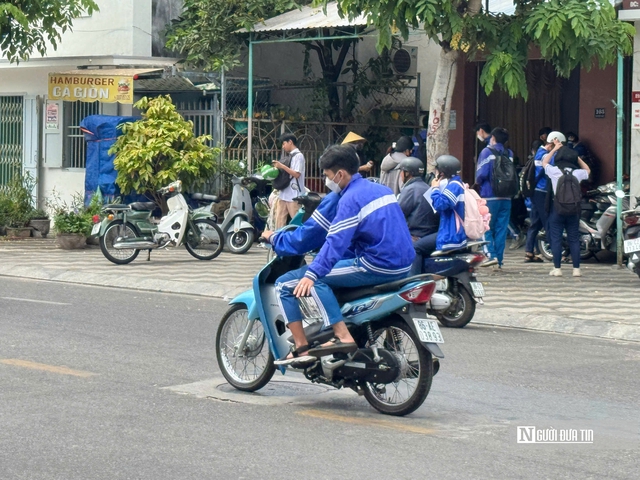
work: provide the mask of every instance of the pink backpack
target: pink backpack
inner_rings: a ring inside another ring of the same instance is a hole
[[[481,198],[475,190],[469,188],[467,184],[461,185],[464,189],[465,213],[465,217],[463,222],[463,226],[468,239],[473,240],[482,239],[485,232],[489,230],[489,227],[491,215],[486,204],[486,200]]]

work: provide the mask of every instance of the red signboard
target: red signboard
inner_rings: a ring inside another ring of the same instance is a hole
[[[623,0],[623,8],[626,9],[640,9],[640,0]]]
[[[633,91],[632,94],[632,103],[640,103],[640,91]]]

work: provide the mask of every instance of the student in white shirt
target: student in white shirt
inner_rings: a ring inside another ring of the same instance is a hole
[[[283,134],[280,138],[283,150],[288,156],[288,161],[274,161],[273,166],[278,169],[285,172],[289,177],[289,181],[287,186],[281,189],[277,202],[275,228],[279,229],[287,225],[289,217],[293,218],[301,207],[293,199],[305,193],[305,159],[303,155],[297,147],[297,138],[292,134]]]
[[[561,266],[562,256],[562,239],[563,231],[566,230],[573,264],[573,277],[581,277],[580,264],[580,243],[579,228],[580,214],[570,215],[560,215],[555,209],[552,202],[548,223],[550,231],[549,235],[553,256],[554,267],[550,274],[552,276],[562,276]],[[570,171],[579,182],[589,179],[590,170],[586,163],[581,159],[575,151],[564,145],[566,138],[561,132],[551,132],[548,136],[547,141],[553,144],[553,149],[543,157],[542,164],[546,174],[551,182],[554,195],[557,189],[558,181],[563,175],[565,171]],[[553,157],[555,165],[549,164]]]

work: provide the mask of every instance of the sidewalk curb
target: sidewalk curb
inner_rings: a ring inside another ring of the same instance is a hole
[[[547,332],[624,341],[640,342],[640,325],[617,322],[594,320],[588,320],[548,315],[536,315],[520,316],[516,313],[502,312],[483,312],[472,320],[471,324],[489,326],[494,326],[542,332]]]
[[[518,313],[501,310],[492,310],[490,304],[478,310],[471,325],[494,326],[541,332],[564,334],[623,341],[640,342],[640,325],[598,320],[588,320],[548,315],[522,315]],[[133,281],[125,276],[99,274],[88,276],[84,273],[82,281],[76,279],[77,275],[71,271],[62,272],[56,275],[48,275],[41,270],[28,267],[13,268],[11,272],[0,272],[0,276],[5,277],[39,280],[82,285],[126,289],[140,291],[189,295],[213,298],[228,301],[237,295],[249,289],[250,285],[243,287],[232,287],[211,283],[191,283],[143,278],[137,278]]]

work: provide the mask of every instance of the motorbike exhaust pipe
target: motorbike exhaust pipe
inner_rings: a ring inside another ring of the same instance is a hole
[[[155,249],[159,245],[151,241],[138,240],[140,241],[119,241],[121,242],[116,241],[113,245],[113,249],[137,249],[141,250],[148,249]]]

